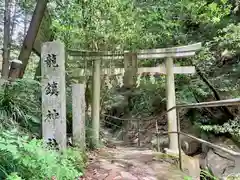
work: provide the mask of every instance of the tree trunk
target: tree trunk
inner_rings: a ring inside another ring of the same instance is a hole
[[[33,51],[39,58],[38,66],[37,66],[34,77],[34,80],[40,81],[41,79],[41,53],[40,55],[37,51]],[[50,38],[49,41],[53,41],[55,37],[55,32],[53,29],[53,33],[52,33]],[[68,76],[66,73],[66,80],[70,78]]]
[[[197,73],[205,84],[210,88],[213,93],[216,100],[221,100],[220,94],[218,92],[213,86],[202,73],[200,69],[196,67],[196,71]],[[229,119],[234,119],[234,115],[231,112],[228,107],[224,106],[220,108],[222,109],[222,111],[227,115]]]
[[[18,59],[22,61],[22,67],[20,71],[19,78],[22,78],[23,76],[28,63],[29,57],[31,53],[36,37],[42,20],[44,16],[45,8],[46,10],[48,0],[38,0],[32,17],[28,31],[24,39],[24,41]]]
[[[11,22],[10,24],[11,17],[10,8],[11,0],[5,0],[5,4],[4,19],[4,35],[3,52],[3,57],[2,70],[2,74],[1,74],[3,79],[8,79],[9,68],[9,64],[10,48],[10,28]]]
[[[12,41],[14,33],[14,32],[16,25],[17,11],[17,6],[19,1],[17,0],[15,0],[12,7],[14,9],[11,21],[11,25],[10,36],[10,47],[12,47]]]
[[[28,19],[28,15],[26,10],[24,10],[24,34],[23,32],[24,38],[26,36],[27,32]]]

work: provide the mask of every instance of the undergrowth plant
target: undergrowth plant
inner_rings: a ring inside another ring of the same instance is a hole
[[[211,169],[202,169],[201,172],[200,177],[201,175],[201,179],[206,180],[218,180],[218,178],[214,176],[210,170]]]
[[[29,137],[23,135],[18,134],[18,130],[15,129],[10,131],[1,130],[0,135],[0,157],[1,161],[0,166],[0,179],[17,179],[40,180],[51,179],[53,176],[57,179],[62,179],[71,180],[76,178],[82,175],[84,166],[84,162],[86,161],[86,156],[79,151],[75,149],[69,149],[61,153],[49,148],[49,147],[40,140],[35,139],[29,140]]]
[[[82,175],[86,158],[86,156],[77,149],[73,149],[73,148],[60,152],[48,146],[42,140],[38,140],[32,137],[38,137],[40,132],[41,112],[41,87],[38,81],[23,79],[12,82],[6,82],[0,89],[0,179],[15,180],[40,180],[51,179],[54,177],[57,179],[72,180]]]
[[[8,82],[1,86],[0,91],[0,121],[1,126],[7,127],[12,126],[16,122],[29,131],[35,133],[39,133],[39,130],[41,114],[40,92],[41,88],[39,82],[32,80],[21,79],[23,80],[17,80],[14,82]]]
[[[200,178],[203,180],[218,180],[218,178],[212,175],[212,173],[208,170],[201,170]],[[193,178],[188,176],[186,176],[185,175],[184,180],[193,180]]]
[[[217,134],[222,133],[227,133],[231,134],[234,138],[235,137],[239,138],[240,136],[240,117],[236,117],[234,120],[230,120],[222,125],[201,125],[200,127],[204,130],[209,132],[213,132]]]

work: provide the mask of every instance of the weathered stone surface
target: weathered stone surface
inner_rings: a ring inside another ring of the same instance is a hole
[[[180,137],[181,139],[181,147],[186,155],[192,155],[196,153],[201,147],[201,144],[198,142],[192,139],[187,137],[182,136]],[[168,136],[164,135],[159,138],[160,148],[161,152],[164,148],[168,148],[169,144],[169,141]],[[154,149],[157,149],[157,140],[156,136],[154,136],[151,142],[152,145]]]
[[[195,180],[200,180],[200,174],[201,170],[200,167],[199,158],[197,157],[192,157],[185,155],[184,155],[182,159],[183,159],[183,168],[188,170],[188,173],[187,174],[193,178]]]
[[[73,141],[73,145],[84,150],[85,150],[86,145],[85,138],[85,96],[85,85],[83,84],[73,84],[72,87],[72,118],[73,116],[72,123],[72,127]]]
[[[155,177],[143,177],[143,180],[159,180]]]
[[[120,173],[114,169],[112,169],[104,180],[115,180],[119,179],[115,177],[122,177],[118,174]]]
[[[201,143],[199,143],[199,142],[188,137],[182,136],[181,139],[181,147],[186,155],[190,155],[190,156],[196,153],[201,147]]]
[[[87,168],[84,180],[99,179],[99,174],[106,175],[104,174],[109,173],[105,180],[121,179],[122,180],[155,180],[159,179],[164,180],[177,180],[183,179],[187,175],[178,169],[178,167],[164,160],[159,159],[155,159],[156,153],[150,150],[140,150],[135,148],[117,147],[116,149],[108,148],[101,149],[94,159],[96,160]],[[101,153],[99,152],[104,152],[105,154]]]
[[[54,41],[52,42],[48,42],[43,44],[42,48],[41,57],[42,61],[41,62],[41,66],[42,82],[41,80],[42,88],[42,131],[43,139],[47,141],[51,140],[55,140],[59,146],[60,150],[66,148],[66,105],[66,99],[65,76],[65,51],[64,44],[59,41]]]
[[[169,144],[169,139],[167,135],[163,135],[165,136],[162,136],[159,138],[160,150],[162,152],[164,148],[168,148]],[[155,149],[159,148],[157,146],[157,138],[158,137],[154,136],[153,135],[151,143],[153,148]]]
[[[122,177],[120,176],[118,176],[113,179],[114,180],[122,180]],[[110,179],[109,178],[109,180],[110,180]],[[112,180],[112,179],[111,178],[111,180]]]
[[[130,173],[125,171],[124,171],[120,173],[123,179],[126,180],[138,180],[138,178],[134,176]]]
[[[193,157],[186,155],[183,151],[181,155],[182,161],[182,168],[184,171],[185,172],[191,177],[195,180],[199,180],[200,178],[200,174],[201,170],[200,167],[199,158],[197,157]],[[166,153],[171,156],[176,158],[178,161],[179,163],[179,153],[177,152],[175,152],[170,149],[165,149]]]
[[[223,177],[224,173],[225,175],[227,170],[228,171],[229,168],[234,167],[234,161],[232,161],[227,159],[225,159],[230,157],[227,155],[227,157],[225,158],[221,158],[227,154],[219,156],[221,155],[219,153],[218,151],[217,155],[214,150],[210,150],[207,154],[207,158],[206,156],[208,166],[211,170],[215,176],[219,177]]]
[[[240,165],[237,161],[238,158],[237,157],[233,157],[230,155],[224,152],[217,150],[215,150],[211,149],[207,154],[206,159],[205,159],[209,168],[210,168],[214,175],[220,178],[223,178],[228,176],[232,174],[236,174],[240,172],[238,168]],[[219,139],[214,141],[214,144],[240,152],[240,150],[235,144],[232,140],[225,138],[219,138]]]

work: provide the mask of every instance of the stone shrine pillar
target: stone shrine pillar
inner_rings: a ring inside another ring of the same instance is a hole
[[[42,88],[42,134],[44,141],[55,140],[61,150],[66,148],[66,99],[65,76],[65,51],[64,44],[59,41],[54,41],[50,42],[43,43],[41,53],[41,70],[42,78],[41,82]]]

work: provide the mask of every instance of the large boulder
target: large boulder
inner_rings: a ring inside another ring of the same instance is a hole
[[[201,143],[193,139],[186,136],[182,136],[182,135],[180,136],[181,142],[181,146],[185,154],[189,156],[193,156],[197,154],[201,151]],[[191,120],[185,117],[185,118],[182,119],[181,124],[181,131],[196,137],[199,138],[200,138],[202,133],[198,126],[192,124]]]
[[[214,149],[210,149],[212,150],[209,150],[205,158],[206,163],[209,169],[212,171],[213,175],[219,178],[223,178],[223,179],[231,175],[235,175],[240,173],[240,157],[234,157],[229,154],[219,150]],[[230,139],[226,138],[220,138],[214,142],[214,144],[239,152],[240,152],[240,150],[236,144]]]
[[[195,154],[200,150],[201,146],[201,144],[195,140],[192,139],[184,136],[180,136],[181,142],[181,147],[185,154],[189,156],[191,156]],[[168,135],[164,135],[159,138],[160,151],[162,151],[163,153],[164,148],[168,148],[169,144],[169,140]],[[153,136],[151,143],[153,148],[156,149],[157,149],[157,140],[156,136]]]
[[[191,156],[195,155],[196,154],[200,151],[201,147],[201,144],[197,141],[191,138],[184,136],[179,137],[181,138],[181,147],[186,155]]]

